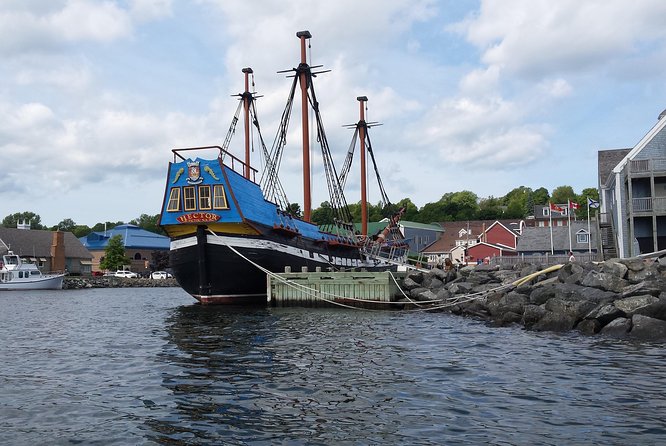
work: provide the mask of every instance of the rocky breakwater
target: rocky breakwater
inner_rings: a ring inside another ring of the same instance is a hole
[[[90,277],[68,276],[63,280],[63,289],[105,288],[141,287],[174,287],[179,286],[176,280],[172,278],[164,279],[136,278],[102,277]]]
[[[573,330],[589,335],[597,334],[648,340],[666,340],[666,266],[655,260],[634,258],[609,260],[602,263],[571,263],[547,269],[543,265],[524,264],[502,268],[483,265],[465,267],[456,273],[449,273],[437,268],[427,273],[413,271],[403,281],[401,286],[406,296],[403,301],[414,301],[433,310],[449,311],[455,314],[479,317],[499,326],[519,324],[527,329],[559,332]]]

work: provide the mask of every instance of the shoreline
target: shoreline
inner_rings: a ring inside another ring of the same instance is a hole
[[[567,263],[555,270],[546,266],[524,263],[509,267],[481,265],[463,267],[452,277],[442,270],[436,268],[426,273],[413,271],[400,283],[405,296],[402,300],[407,303],[411,300],[431,311],[447,311],[453,314],[480,318],[495,326],[521,325],[525,330],[563,332],[575,330],[587,335],[606,335],[619,338],[666,341],[666,266],[655,260],[632,259],[613,259],[600,263]]]
[[[161,279],[141,278],[98,277],[65,276],[62,289],[76,289],[99,288],[120,288],[143,287],[180,287],[174,278]]]

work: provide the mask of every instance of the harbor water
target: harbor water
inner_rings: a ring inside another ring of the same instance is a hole
[[[568,334],[528,332],[515,327],[493,328],[475,320],[442,313],[292,308],[237,308],[200,306],[179,288],[120,288],[32,292],[0,292],[0,442],[7,445],[149,445],[398,444],[589,445],[666,444],[666,349],[661,345]]]

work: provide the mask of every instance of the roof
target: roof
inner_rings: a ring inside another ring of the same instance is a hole
[[[620,173],[629,160],[631,160],[662,130],[666,127],[666,119],[659,119],[657,122],[648,132],[631,150],[613,169],[613,173]]]
[[[135,225],[126,224],[117,226],[107,231],[93,232],[86,236],[78,238],[84,246],[91,250],[101,250],[105,249],[110,239],[117,235],[121,236],[125,249],[142,249],[165,250],[170,248],[170,241],[168,237],[145,230]]]
[[[442,236],[422,251],[426,253],[447,253],[456,247],[456,240],[466,239],[475,240],[480,236],[483,231],[486,230],[496,222],[500,222],[504,227],[511,228],[516,225],[520,226],[520,220],[477,220],[473,221],[456,221],[452,222],[448,221],[439,223],[444,231]],[[460,235],[461,230],[469,230],[469,234]]]
[[[15,253],[21,256],[50,257],[54,231],[46,230],[21,229],[0,227],[0,239]],[[65,254],[66,258],[92,259],[92,255],[71,232],[63,232],[64,236]]]
[[[517,252],[547,252],[551,251],[550,236],[550,231],[551,227],[526,227],[517,242]],[[569,226],[553,226],[552,228],[554,249],[559,251],[564,250],[569,250]],[[581,231],[587,232],[588,228],[588,221],[571,221],[572,249],[580,251],[589,249],[588,243],[576,243],[576,234]],[[597,250],[596,228],[593,224],[590,229],[592,233],[591,238],[591,248]]]
[[[618,149],[602,150],[598,151],[598,165],[599,185],[605,185],[607,180],[613,169],[631,150],[630,148],[624,148],[622,149]]]
[[[444,232],[444,230],[439,223],[434,223],[428,224],[410,221],[404,220],[400,220],[399,225],[406,228],[418,229],[422,229],[429,230],[437,232]]]

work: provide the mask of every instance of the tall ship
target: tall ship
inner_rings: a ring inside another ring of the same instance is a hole
[[[313,81],[317,74],[306,60],[306,43],[312,36],[307,30],[296,34],[300,41],[301,59],[299,66],[279,73],[288,73],[293,80],[278,130],[270,151],[265,145],[256,111],[256,93],[250,91],[251,68],[244,68],[245,91],[238,94],[239,104],[223,145],[172,149],[173,161],[169,163],[165,193],[161,211],[160,224],[170,238],[170,266],[176,279],[183,289],[203,304],[254,304],[266,302],[267,274],[283,272],[289,267],[292,271],[353,269],[375,271],[395,269],[397,262],[407,254],[396,226],[401,214],[394,206],[385,230],[372,238],[367,235],[367,203],[365,179],[366,152],[374,159],[367,130],[371,125],[364,120],[365,97],[359,97],[360,117],[342,171],[336,172],[324,130]],[[299,207],[288,200],[280,180],[279,169],[285,148],[292,107],[300,86],[303,172],[303,207],[302,216],[295,210]],[[312,222],[309,113],[314,115],[314,125],[326,176],[332,223],[323,228]],[[360,141],[362,223],[359,230],[355,227],[342,189],[350,167],[356,139]],[[239,158],[230,152],[229,147],[242,113],[245,158]],[[258,137],[264,167],[261,172],[250,164],[252,141],[250,137],[252,125]],[[384,204],[389,204],[375,165]]]

